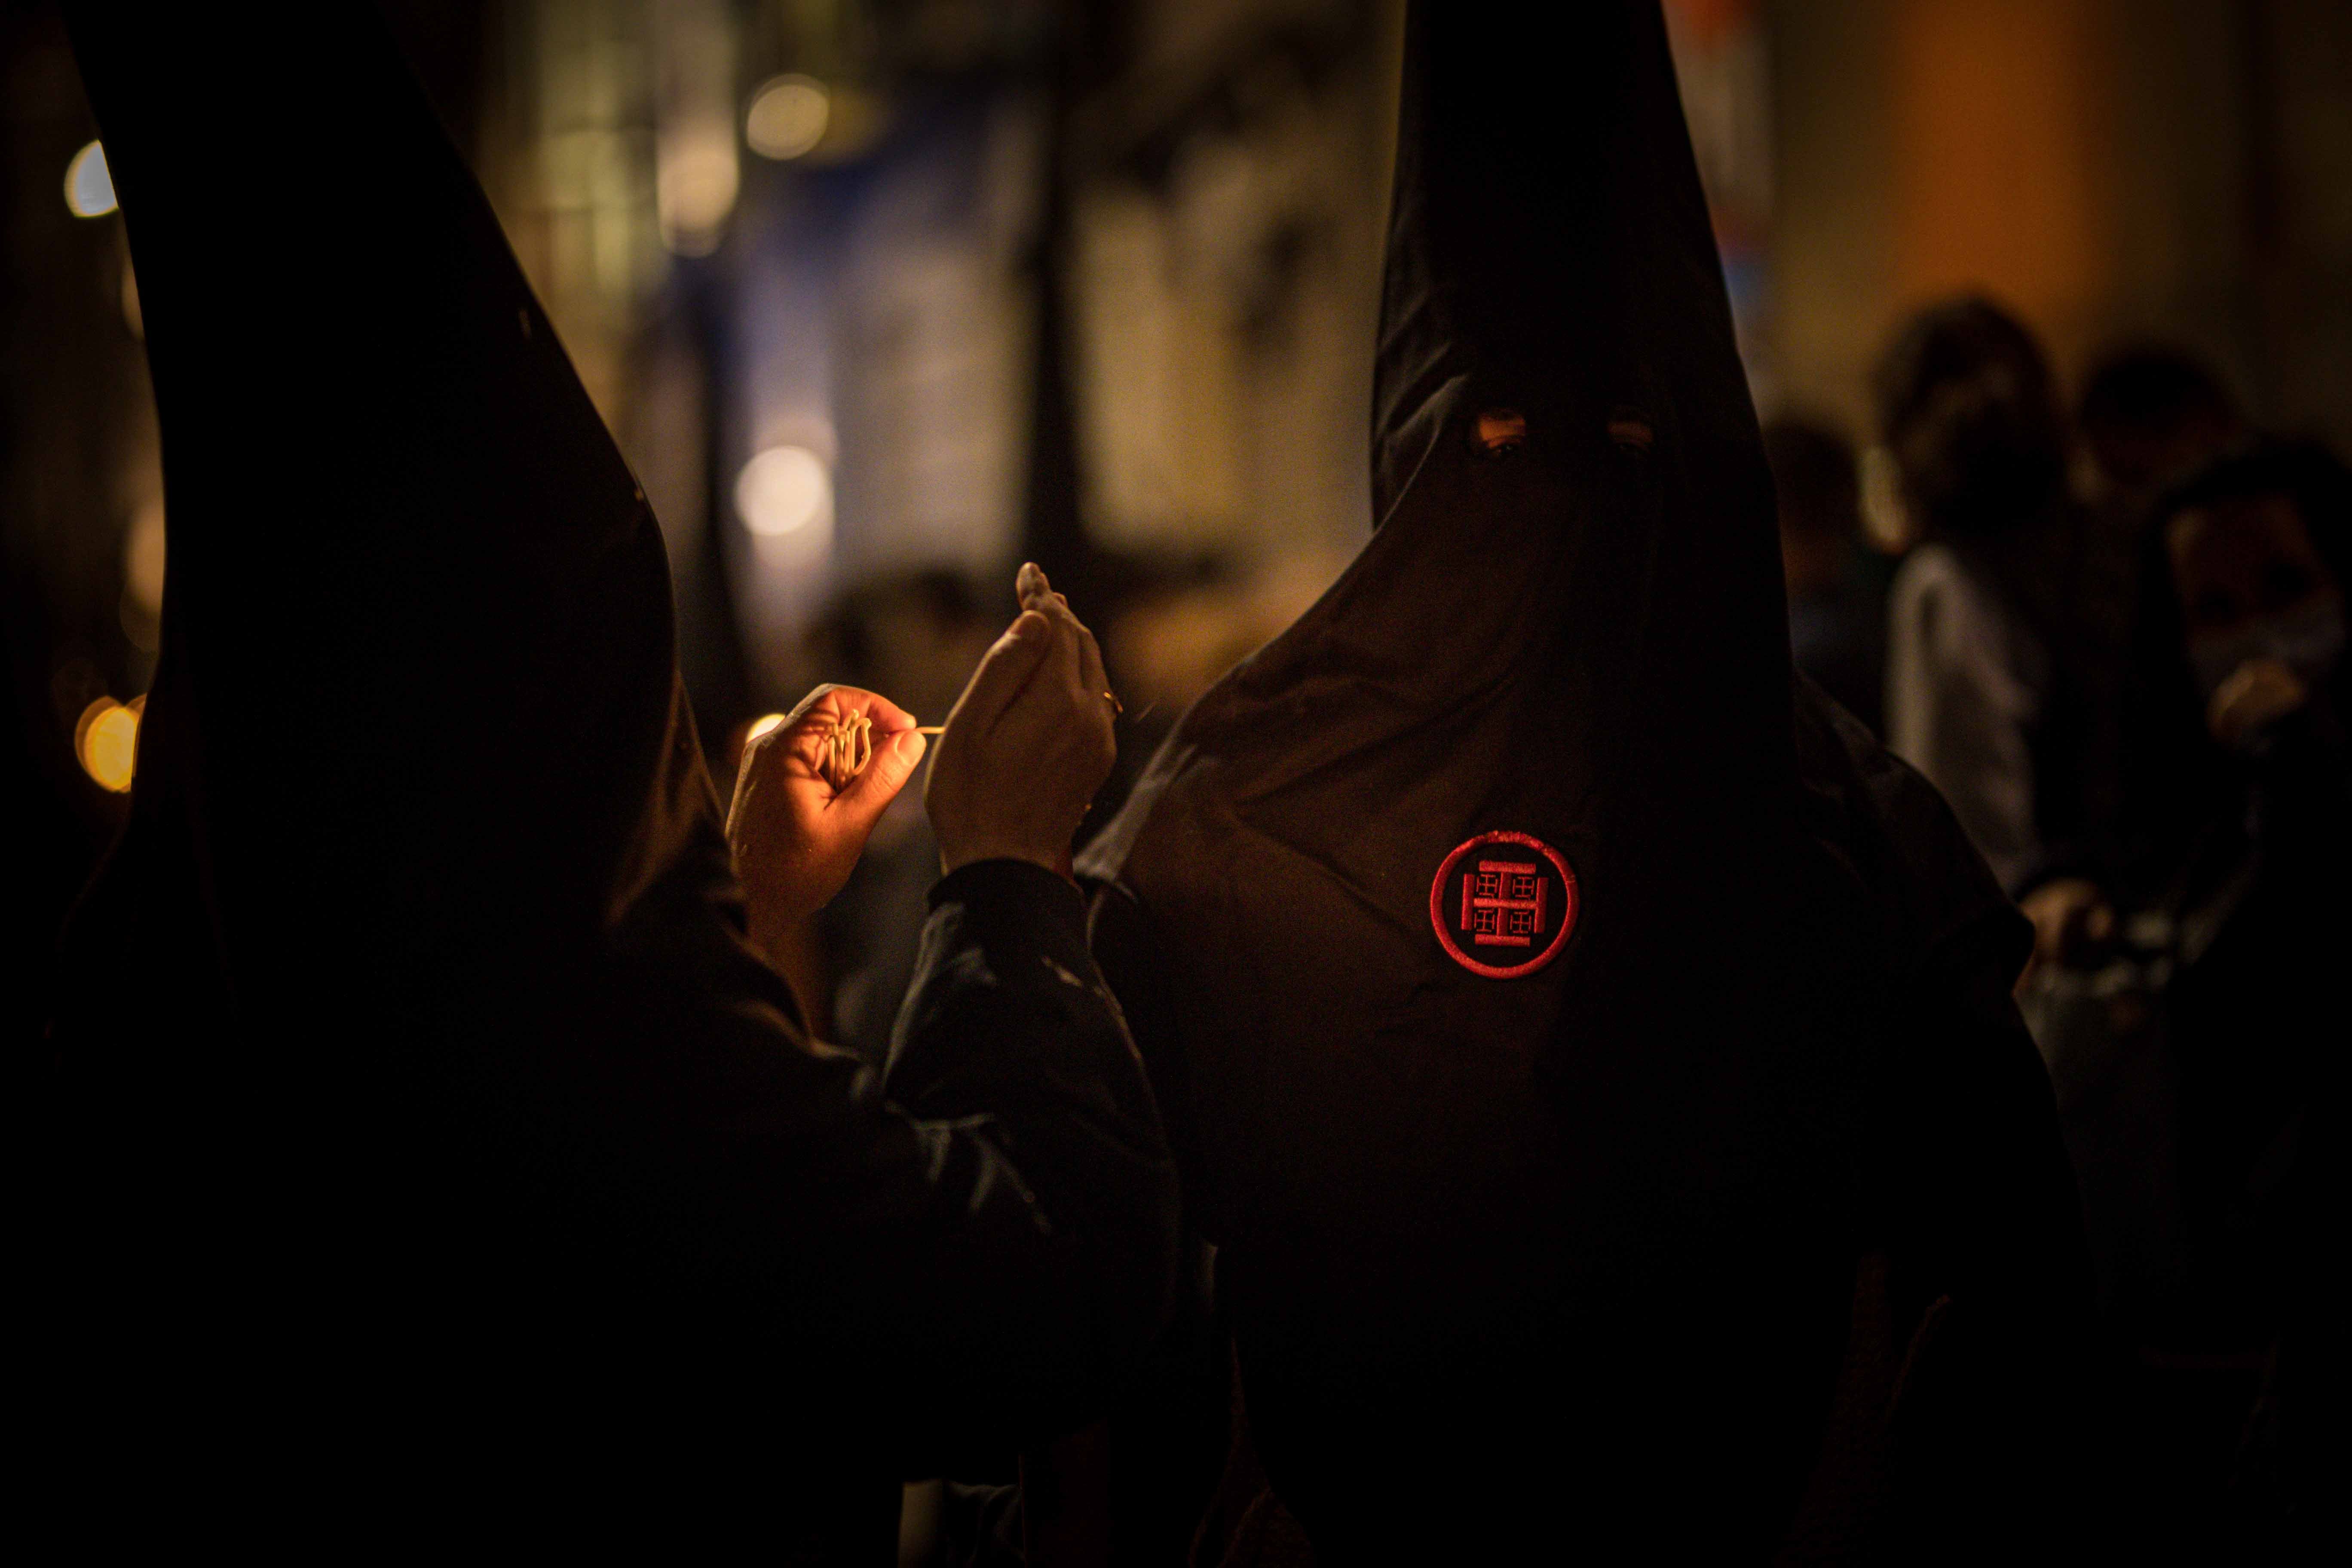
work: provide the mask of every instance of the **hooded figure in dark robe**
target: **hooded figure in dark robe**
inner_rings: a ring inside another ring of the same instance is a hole
[[[1076,889],[1036,864],[982,860],[939,884],[888,1080],[810,1040],[787,987],[746,941],[742,897],[676,667],[669,586],[658,529],[468,174],[375,17],[350,5],[241,12],[84,4],[68,19],[131,234],[161,423],[172,528],[161,661],[146,711],[129,829],[76,915],[53,1029],[58,1112],[42,1194],[58,1217],[38,1427],[61,1482],[100,1488],[107,1528],[299,1530],[322,1513],[371,1536],[447,1519],[530,1521],[539,1541],[657,1517],[669,1545],[753,1519],[767,1548],[834,1561],[892,1561],[900,1480],[1076,1420],[1118,1358],[1155,1331],[1171,1264],[1176,1186],[1143,1075],[1089,958]]]
[[[1577,6],[1412,6],[1374,404],[1375,536],[1318,605],[1200,700],[1079,868],[1098,883],[1094,945],[1151,1069],[1185,1181],[1188,1224],[1212,1245],[1250,1433],[1270,1484],[1325,1561],[1473,1561],[1533,1539],[1566,1556],[1637,1549],[1691,1561],[1865,1556],[1896,1537],[2005,1540],[2052,1483],[2053,1366],[2078,1345],[2088,1282],[2047,1079],[2009,995],[2031,939],[1935,794],[1791,670],[1771,489],[1655,0]]]

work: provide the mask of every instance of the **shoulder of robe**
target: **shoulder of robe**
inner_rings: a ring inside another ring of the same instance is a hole
[[[1891,956],[1904,972],[1897,979],[1930,983],[1937,975],[1990,962],[2013,976],[2032,947],[2031,926],[2006,896],[1940,794],[1918,772],[1892,752],[1806,676],[1800,674],[1794,706],[1800,773],[1813,810],[1813,829],[1853,865],[1891,939]]]
[[[1148,858],[1162,840],[1186,837],[1179,820],[1190,816],[1185,804],[1198,796],[1213,760],[1202,754],[1187,735],[1185,723],[1181,723],[1148,763],[1124,804],[1075,859],[1074,875],[1091,894],[1096,888],[1119,883],[1132,884],[1138,857]]]

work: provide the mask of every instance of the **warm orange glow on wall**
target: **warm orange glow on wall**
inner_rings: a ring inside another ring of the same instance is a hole
[[[2064,339],[2088,328],[2088,314],[2112,282],[2115,193],[2109,82],[2113,69],[2114,0],[1902,0],[1893,37],[1896,275],[1899,294],[1909,304],[1965,289],[1982,289],[2021,310],[2032,323]]]

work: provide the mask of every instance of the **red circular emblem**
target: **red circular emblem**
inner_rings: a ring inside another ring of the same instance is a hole
[[[1448,855],[1437,871],[1430,893],[1430,918],[1441,946],[1457,963],[1474,973],[1495,980],[1520,977],[1541,970],[1558,955],[1575,923],[1579,909],[1577,879],[1563,855],[1528,834],[1495,830],[1469,839]]]

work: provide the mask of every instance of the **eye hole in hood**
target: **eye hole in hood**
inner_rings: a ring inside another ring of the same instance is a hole
[[[1528,435],[1528,421],[1517,409],[1497,407],[1481,410],[1472,422],[1472,439],[1474,449],[1491,458],[1505,458],[1525,447]]]

